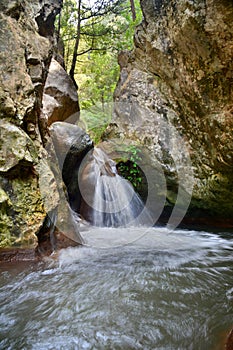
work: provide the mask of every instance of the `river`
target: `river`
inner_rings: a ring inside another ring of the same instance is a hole
[[[202,231],[180,230],[170,231],[166,228],[157,228],[146,229],[138,228],[123,229],[99,228],[88,229],[83,233],[88,245],[82,248],[70,248],[62,250],[59,255],[38,263],[21,263],[1,266],[0,291],[0,349],[20,349],[41,350],[103,349],[182,350],[224,350],[224,340],[233,323],[233,236],[228,233],[209,233]]]

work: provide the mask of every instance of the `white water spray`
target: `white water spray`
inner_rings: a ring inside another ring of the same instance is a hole
[[[135,192],[131,183],[117,174],[116,163],[111,159],[99,148],[96,148],[90,152],[85,160],[83,165],[80,170],[79,177],[79,187],[84,201],[81,207],[81,214],[95,226],[116,227],[141,226],[153,226],[153,220],[149,212],[145,206],[139,195]]]

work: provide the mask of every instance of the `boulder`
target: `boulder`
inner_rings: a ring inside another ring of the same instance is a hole
[[[93,143],[88,134],[76,125],[71,124],[64,122],[56,122],[51,125],[50,130],[51,136],[58,160],[59,165],[62,173],[62,177],[67,189],[72,209],[78,212],[80,205],[80,195],[78,183],[78,173],[79,167],[81,163],[86,155],[93,147]]]
[[[57,121],[65,121],[69,122],[74,123],[79,119],[79,108],[78,95],[73,83],[71,79],[67,73],[64,69],[56,60],[52,59],[49,69],[49,71],[44,90],[43,99],[43,107],[42,112],[44,116],[46,116],[49,125]]]

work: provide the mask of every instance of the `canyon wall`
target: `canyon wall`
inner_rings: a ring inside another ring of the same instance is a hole
[[[119,57],[121,73],[115,93],[115,111],[113,119],[105,135],[106,140],[117,140],[118,144],[127,142],[131,142],[149,152],[149,162],[160,164],[166,180],[166,204],[175,205],[179,186],[191,197],[190,210],[198,212],[200,216],[211,216],[215,218],[233,218],[233,96],[232,92],[233,82],[233,20],[233,4],[231,0],[182,0],[178,1],[140,0],[144,18],[142,22],[135,30],[135,48],[130,52],[122,52]]]
[[[38,247],[38,237],[42,237],[42,242],[46,237],[46,228],[54,231],[55,220],[60,230],[57,233],[57,240],[61,240],[61,245],[65,246],[63,234],[67,235],[70,239],[80,243],[81,239],[66,199],[66,195],[59,171],[51,160],[56,157],[53,151],[48,130],[48,116],[41,112],[43,92],[54,49],[54,19],[61,9],[62,1],[58,0],[29,1],[9,0],[0,2],[0,16],[1,28],[0,45],[1,49],[0,56],[1,75],[0,80],[0,226],[0,247],[28,248],[31,252],[27,258],[31,258]],[[77,92],[73,99],[72,114],[79,111]],[[56,76],[56,68],[62,70],[54,62],[52,71]],[[56,114],[58,109],[63,107],[56,100]],[[54,90],[50,76],[50,90]],[[60,119],[57,114],[54,120]],[[62,77],[64,85],[64,73]]]

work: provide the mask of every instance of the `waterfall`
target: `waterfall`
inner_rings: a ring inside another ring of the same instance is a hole
[[[144,226],[153,226],[153,221],[149,212],[145,206],[139,195],[135,192],[131,183],[119,175],[116,168],[116,163],[111,159],[99,148],[94,148],[88,155],[80,169],[79,174],[79,186],[83,199],[80,211],[81,215],[94,226],[113,227]]]

